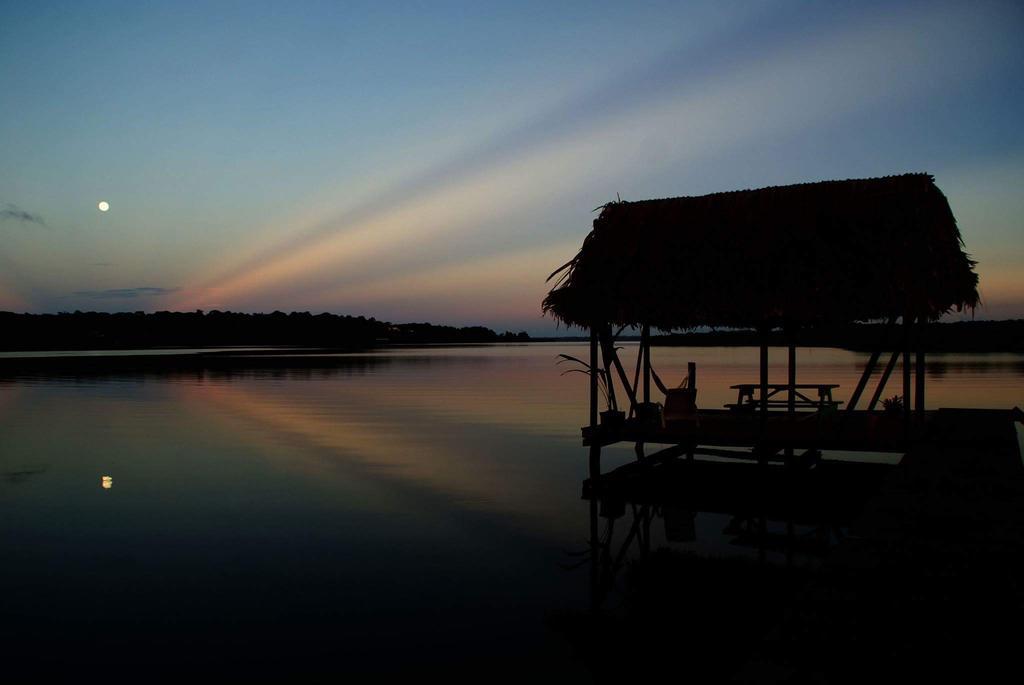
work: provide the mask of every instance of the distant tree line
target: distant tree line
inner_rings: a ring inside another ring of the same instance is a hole
[[[457,327],[420,323],[396,324],[371,318],[323,313],[296,312],[248,313],[198,310],[194,312],[117,313],[83,312],[48,314],[22,314],[0,311],[0,350],[90,349],[123,349],[156,347],[295,346],[343,349],[356,349],[388,344],[478,343],[529,340],[526,332],[499,334],[483,326]]]
[[[921,339],[921,348],[927,351],[960,352],[1024,352],[1024,320],[1005,320],[1001,321],[969,321],[928,324]],[[889,329],[886,337],[886,325],[881,323],[853,323],[844,325],[815,327],[800,330],[796,336],[796,344],[803,346],[834,347],[863,351],[873,351],[884,338],[886,349],[898,349],[902,344],[903,328],[898,324]],[[755,346],[760,344],[760,338],[754,330],[717,330],[652,336],[652,344],[668,346]],[[776,330],[769,335],[769,344],[775,346],[788,345],[784,332]]]

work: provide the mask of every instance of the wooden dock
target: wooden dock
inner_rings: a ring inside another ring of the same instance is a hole
[[[901,413],[858,411],[811,412],[770,412],[763,419],[758,413],[727,410],[699,410],[695,420],[669,421],[663,426],[649,426],[633,418],[617,426],[597,425],[594,429],[588,426],[581,428],[584,446],[605,446],[624,441],[674,445],[689,444],[713,447],[743,447],[820,449],[856,451],[905,452],[914,436],[921,433],[922,418],[916,417],[908,421]],[[923,414],[923,423],[930,423],[937,413],[929,410]]]
[[[881,673],[917,681],[952,674],[988,678],[997,666],[1013,666],[1024,623],[1024,467],[1015,423],[1024,420],[1021,411],[941,409],[929,414],[896,466],[826,461],[803,464],[747,464],[702,461],[699,445],[690,461],[691,441],[585,482],[584,497],[666,507],[689,507],[691,511],[752,512],[769,519],[845,526],[846,534],[784,612],[776,626],[744,653],[747,663],[736,675],[736,682],[860,682]],[[879,444],[853,431],[829,440],[827,432],[807,433],[834,450]],[[702,411],[699,432],[688,439],[715,440],[726,424],[705,423]],[[659,435],[644,434],[649,441],[674,439],[686,434],[675,427]],[[638,437],[624,426],[620,439]]]

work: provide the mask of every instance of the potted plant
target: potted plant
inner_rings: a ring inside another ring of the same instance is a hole
[[[871,411],[866,418],[866,433],[872,439],[884,440],[893,435],[894,426],[902,425],[901,419],[904,409],[903,397],[897,394],[892,397],[883,399],[881,403],[881,411]]]
[[[562,364],[568,362],[577,366],[562,371],[562,375],[573,373],[581,373],[589,376],[596,375],[599,391],[604,399],[607,409],[600,412],[600,421],[603,426],[621,426],[625,420],[625,413],[618,409],[614,394],[609,391],[607,373],[602,368],[592,368],[590,364],[583,360],[567,354],[559,354],[557,364]]]
[[[894,395],[893,397],[885,399],[882,401],[883,410],[888,413],[902,413],[904,409],[904,401],[902,396],[898,395]]]

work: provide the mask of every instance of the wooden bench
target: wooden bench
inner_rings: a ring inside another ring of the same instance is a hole
[[[768,409],[779,408],[788,409],[789,405],[788,393],[792,389],[794,393],[794,409],[812,409],[819,410],[836,408],[843,402],[832,400],[832,391],[838,384],[770,384],[766,385],[767,389],[766,405]],[[744,410],[755,411],[761,407],[761,399],[758,395],[761,385],[757,383],[731,385],[730,388],[738,391],[737,403],[723,405],[727,408],[738,411]],[[800,392],[814,390],[814,393]],[[808,395],[816,394],[816,399]]]

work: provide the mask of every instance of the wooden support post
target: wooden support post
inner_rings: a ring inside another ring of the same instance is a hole
[[[926,317],[919,317],[918,321],[917,334],[915,342],[916,353],[915,376],[915,410],[919,422],[923,422],[925,407],[925,384],[926,376],[924,344],[924,335],[927,322]]]
[[[589,422],[592,439],[590,450],[589,469],[592,482],[596,483],[600,475],[600,437],[598,433],[598,404],[599,400],[598,393],[598,377],[596,372],[599,368],[598,363],[598,328],[596,324],[592,324],[590,338],[590,375]]]
[[[591,327],[590,340],[590,357],[589,361],[590,367],[589,422],[591,430],[595,430],[598,424],[599,380],[597,375],[599,368],[598,356],[599,336],[596,325]]]
[[[687,387],[695,392],[697,388],[697,376],[696,363],[691,361],[687,362]],[[686,455],[688,461],[693,461],[694,457],[694,450],[695,444],[690,443]]]
[[[611,371],[612,362],[609,353],[609,349],[613,349],[613,346],[609,344],[609,339],[611,335],[610,327],[606,327],[599,335],[599,342],[603,364],[603,371],[605,375],[605,380],[609,409],[618,410],[618,404],[616,399],[613,379]]]
[[[650,403],[650,382],[651,378],[650,351],[650,329],[649,325],[645,323],[642,327],[641,336],[641,351],[643,355],[643,399],[644,403]]]
[[[908,428],[911,415],[911,403],[912,399],[911,394],[911,347],[912,325],[913,317],[906,313],[903,318],[903,327],[904,331],[903,342],[903,366],[902,370],[903,382],[903,409],[905,422]]]
[[[634,372],[634,377],[632,386],[637,396],[638,402],[641,398],[640,394],[640,377],[643,360],[643,346],[641,342],[638,348]]]
[[[605,344],[605,351],[606,359],[610,358],[622,384],[625,392],[630,402],[630,407],[631,413],[635,411],[635,406],[637,402],[635,392],[635,388],[631,386],[620,361],[614,345],[614,337],[610,336]]]
[[[642,381],[643,393],[642,398],[645,405],[650,402],[650,382],[651,378],[650,357],[650,332],[649,325],[643,323],[641,330],[640,350],[638,355],[636,368],[638,377],[642,366],[643,372],[643,377]],[[638,460],[644,460],[644,441],[641,439],[635,443],[635,453]],[[643,420],[646,424],[650,417],[644,415]],[[639,377],[634,381],[634,388],[639,382]]]
[[[796,404],[796,347],[792,338],[791,332],[787,330],[787,337],[789,337],[787,367],[787,382],[789,386],[787,401],[787,413],[790,421],[794,418],[796,411],[795,402]],[[787,444],[785,448],[785,457],[788,465],[794,456],[794,449],[792,444]]]
[[[795,414],[796,391],[795,387],[796,383],[796,347],[791,340],[788,349],[788,373],[787,382],[789,386],[787,410],[791,414]]]
[[[760,407],[763,417],[767,411],[768,401],[768,355],[767,334],[762,330],[760,345],[760,360],[759,358],[760,377],[759,381],[760,387]]]
[[[763,438],[767,421],[768,395],[768,336],[770,329],[765,326],[760,329],[760,358],[759,362],[760,372],[760,437]]]
[[[796,401],[797,397],[796,382],[796,336],[797,326],[791,322],[786,322],[783,328],[787,350],[787,383],[788,387],[787,398],[787,420],[793,421],[796,414]],[[794,456],[794,445],[788,442],[784,449],[785,460],[787,464],[791,464]]]

